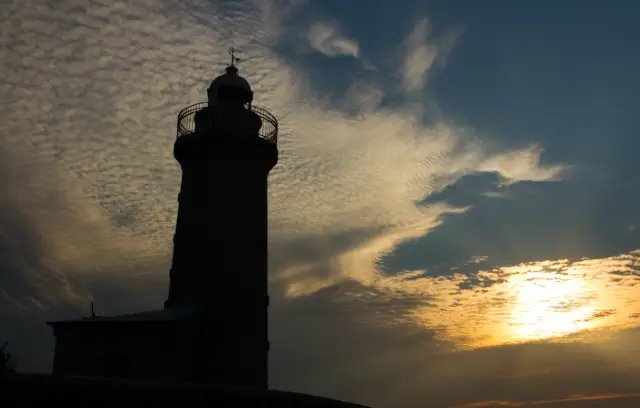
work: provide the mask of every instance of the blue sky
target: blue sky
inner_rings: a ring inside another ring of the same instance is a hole
[[[639,237],[636,109],[639,87],[640,5],[630,1],[443,1],[363,2],[283,0],[279,1],[37,0],[28,6],[16,0],[0,8],[0,96],[3,101],[0,158],[0,299],[0,334],[9,340],[22,370],[50,371],[53,337],[43,321],[85,315],[92,299],[103,315],[159,308],[166,296],[180,172],[171,154],[177,111],[204,99],[206,87],[228,62],[227,46],[235,45],[246,59],[239,67],[254,88],[256,104],[275,114],[280,120],[280,162],[270,175],[271,374],[274,387],[341,398],[376,406],[490,407],[534,403],[544,406],[635,406],[638,379]]]

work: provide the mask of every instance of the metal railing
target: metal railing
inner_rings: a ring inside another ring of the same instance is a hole
[[[251,105],[245,105],[245,109],[246,109],[254,113],[262,119],[262,125],[257,136],[274,144],[277,144],[278,125],[277,119],[272,114],[265,110]],[[194,133],[196,129],[195,118],[196,113],[204,108],[208,107],[208,102],[202,102],[187,107],[179,112],[177,123],[177,138],[189,134]]]

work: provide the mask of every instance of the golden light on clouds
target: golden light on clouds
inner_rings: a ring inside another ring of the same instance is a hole
[[[101,1],[63,1],[52,4],[42,2],[8,11],[5,30],[0,56],[9,63],[4,73],[4,126],[0,134],[7,157],[17,157],[32,170],[31,177],[18,183],[32,188],[45,183],[54,194],[73,189],[83,198],[73,202],[45,200],[26,203],[11,191],[9,196],[30,215],[45,207],[52,213],[71,209],[78,220],[61,229],[48,229],[46,220],[30,219],[45,241],[58,243],[64,234],[78,239],[75,270],[103,269],[116,281],[124,278],[118,274],[143,252],[153,267],[135,267],[139,274],[155,280],[167,277],[180,176],[178,166],[170,155],[175,135],[175,115],[181,108],[203,99],[210,80],[223,71],[230,43],[243,51],[242,75],[252,83],[257,103],[278,117],[280,124],[280,162],[270,174],[270,226],[271,276],[289,286],[289,294],[304,295],[351,278],[368,285],[378,277],[376,261],[403,240],[424,235],[440,223],[442,215],[465,210],[441,204],[415,205],[420,201],[471,173],[491,171],[510,181],[547,181],[562,178],[566,164],[540,164],[541,150],[534,145],[505,150],[454,123],[425,123],[422,116],[430,109],[413,96],[398,94],[390,79],[412,82],[412,91],[421,90],[434,53],[442,57],[450,51],[455,36],[439,40],[437,33],[428,33],[422,20],[406,32],[410,39],[402,49],[411,71],[391,72],[383,70],[364,81],[355,76],[345,90],[367,90],[330,97],[297,62],[301,55],[281,55],[275,46],[284,39],[325,54],[348,53],[369,73],[368,64],[387,60],[390,55],[362,55],[356,39],[344,37],[338,23],[312,19],[315,27],[331,27],[330,35],[318,41],[290,34],[299,31],[305,24],[286,19],[288,10],[300,6],[295,1],[284,8],[268,2],[169,2],[146,0],[124,7]],[[94,247],[111,260],[107,269],[92,256]],[[84,237],[96,235],[106,242],[124,242],[123,246],[101,245]],[[52,263],[51,268],[66,278],[69,274],[67,265]],[[54,172],[42,169],[51,168],[62,175],[59,182],[49,180]],[[394,99],[392,106],[381,106],[382,97]],[[89,214],[102,222],[84,223]],[[344,71],[322,74],[344,76]]]
[[[566,277],[558,274],[554,271],[547,271],[541,270],[540,272],[528,271],[513,276],[508,282],[507,286],[512,302],[510,312],[506,318],[506,322],[514,339],[527,339],[536,340],[560,336],[573,333],[592,327],[595,323],[588,318],[596,311],[596,306],[589,304],[584,306],[580,300],[589,297],[592,290],[588,282],[580,277]],[[571,306],[577,300],[578,304]]]
[[[43,324],[42,309],[61,318],[76,317],[95,298],[101,314],[133,312],[161,306],[166,295],[181,169],[172,156],[177,112],[189,105],[204,100],[211,80],[224,71],[230,45],[242,50],[240,70],[253,86],[256,104],[278,117],[280,161],[269,176],[269,252],[271,289],[270,329],[275,335],[273,353],[281,356],[281,380],[313,384],[308,391],[325,395],[322,384],[334,382],[339,389],[365,389],[379,400],[406,400],[418,391],[430,396],[467,382],[484,390],[485,360],[468,376],[469,360],[450,357],[488,352],[448,353],[450,343],[463,350],[517,343],[593,338],[637,325],[640,309],[636,252],[603,259],[560,260],[495,267],[495,260],[475,256],[458,269],[436,267],[386,276],[380,262],[404,243],[427,236],[462,213],[474,211],[472,199],[455,206],[435,200],[465,177],[487,172],[504,186],[565,181],[572,164],[555,154],[559,161],[541,160],[545,146],[536,143],[516,145],[482,129],[471,129],[458,120],[445,120],[428,89],[450,53],[456,53],[456,38],[468,34],[431,24],[422,16],[398,23],[405,28],[405,39],[394,37],[372,47],[334,16],[317,15],[305,0],[198,1],[34,0],[0,9],[0,59],[3,63],[0,91],[3,103],[0,154],[0,196],[0,245],[5,251],[0,263],[0,308],[13,320],[6,332]],[[531,364],[504,368],[499,374],[521,375],[549,368]],[[494,201],[511,199],[509,188],[488,192]],[[617,363],[628,358],[603,346],[600,350]],[[495,235],[469,236],[468,247],[485,238],[489,247]],[[426,254],[417,268],[429,268],[431,261]],[[36,339],[50,346],[50,335]]]
[[[435,329],[436,337],[453,342],[460,348],[474,348],[535,341],[566,341],[598,339],[617,330],[637,326],[640,307],[640,272],[635,268],[640,250],[614,257],[574,261],[564,260],[537,262],[485,270],[479,265],[476,272],[451,276],[428,277],[424,271],[415,271],[396,277],[379,280],[375,285],[390,297],[411,296],[424,304],[396,318],[406,318]]]
[[[607,329],[620,329],[638,325],[636,315],[639,310],[637,300],[640,294],[640,289],[637,285],[640,277],[635,267],[640,252],[635,251],[631,253],[609,258],[584,260],[573,263],[565,260],[524,265],[503,269],[509,276],[507,286],[515,295],[511,312],[505,323],[511,328],[514,340],[534,340],[578,334],[590,335],[599,333]]]
[[[118,8],[108,2],[63,0],[12,9],[8,16],[0,56],[8,64],[4,74],[4,126],[0,132],[4,153],[26,168],[7,188],[6,202],[20,210],[38,242],[46,242],[35,255],[26,251],[17,270],[11,303],[23,305],[32,298],[52,309],[65,302],[84,306],[104,282],[140,287],[143,293],[151,282],[164,282],[168,276],[180,173],[171,151],[175,136],[175,114],[185,106],[202,100],[211,79],[222,72],[230,43],[243,50],[242,74],[252,83],[258,104],[278,116],[280,161],[269,177],[270,279],[284,286],[289,297],[306,296],[333,285],[355,280],[363,289],[352,297],[376,299],[367,305],[373,318],[389,323],[405,318],[463,346],[502,344],[581,330],[599,309],[572,309],[571,315],[554,310],[555,303],[591,290],[554,280],[536,294],[530,291],[522,273],[507,269],[477,274],[484,286],[458,287],[471,279],[462,275],[428,278],[421,272],[388,278],[380,275],[378,261],[401,243],[427,234],[444,222],[443,216],[469,210],[441,203],[417,204],[468,175],[493,171],[506,183],[560,181],[568,167],[565,163],[540,163],[541,147],[534,145],[511,149],[452,122],[425,123],[431,106],[417,98],[434,61],[450,52],[457,33],[438,39],[422,19],[407,31],[403,69],[392,72],[382,69],[365,81],[355,75],[343,94],[331,98],[297,62],[301,55],[282,55],[275,45],[302,24],[286,20],[283,9],[250,2],[237,13],[233,2],[217,3],[145,1]],[[332,22],[330,35],[306,45],[329,54],[348,53],[368,72],[370,63],[383,63],[390,55],[364,55],[356,39],[343,37],[338,22]],[[120,295],[109,300],[113,305],[124,301]],[[405,94],[398,94],[397,85],[405,84]],[[344,71],[322,73],[344,77]]]

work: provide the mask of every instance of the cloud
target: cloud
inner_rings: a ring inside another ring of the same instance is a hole
[[[607,400],[611,404],[610,400],[629,399],[636,400],[635,402],[631,401],[627,407],[631,407],[631,404],[637,404],[640,397],[640,393],[632,393],[628,394],[614,394],[592,395],[581,395],[571,396],[565,399],[561,399],[538,401],[531,401],[527,402],[517,401],[500,401],[496,400],[492,401],[480,401],[456,406],[455,408],[510,407],[517,407],[537,405],[550,406],[575,406],[579,407],[585,405],[579,404],[566,404],[573,402],[579,403],[589,401]]]
[[[513,343],[540,341],[572,342],[578,339],[585,341],[638,325],[632,313],[639,307],[636,300],[640,297],[638,261],[636,252],[601,259],[563,260],[536,262],[486,269],[482,262],[469,261],[464,269],[451,268],[446,275],[421,271],[411,271],[380,279],[373,284],[378,289],[369,294],[359,293],[357,299],[364,300],[370,296],[376,299],[417,299],[416,303],[402,315],[395,317],[394,322],[404,318],[432,329],[436,338],[453,342],[461,348],[487,347]]]
[[[531,181],[557,181],[561,175],[566,175],[567,171],[570,170],[570,166],[562,165],[540,166],[540,158],[543,151],[537,146],[529,146],[528,148],[495,155],[488,160],[481,166],[481,170],[485,172],[494,172],[502,176],[505,184],[526,180]]]
[[[203,99],[210,80],[224,69],[230,39],[248,61],[240,67],[253,86],[257,104],[275,114],[280,122],[280,162],[270,176],[270,253],[274,303],[283,304],[272,313],[319,295],[323,306],[334,300],[320,296],[329,293],[345,303],[336,309],[354,312],[352,321],[389,325],[426,331],[411,318],[433,294],[422,286],[406,291],[406,276],[382,280],[377,261],[400,243],[428,234],[443,223],[446,215],[469,211],[469,207],[424,200],[467,175],[490,171],[509,182],[557,180],[566,167],[539,163],[539,147],[504,151],[452,123],[423,123],[424,106],[408,108],[400,99],[390,106],[379,103],[391,90],[374,83],[359,84],[369,98],[359,101],[356,112],[347,112],[343,105],[329,104],[322,89],[316,89],[295,62],[278,53],[273,45],[286,35],[276,2],[177,2],[143,0],[131,2],[61,0],[54,3],[43,1],[3,10],[0,57],[4,63],[0,91],[3,96],[2,159],[3,217],[0,221],[2,259],[2,310],[13,310],[10,332],[30,320],[39,324],[46,318],[76,316],[94,297],[105,314],[159,306],[166,290],[180,177],[179,168],[171,156],[177,112],[184,107]],[[359,56],[357,43],[343,38],[336,26],[320,23],[310,30],[310,40],[323,53]],[[426,27],[412,33],[404,74],[410,89],[422,88],[427,67],[422,61]],[[335,288],[350,288],[350,292],[330,292]],[[423,352],[416,344],[413,357]],[[358,325],[361,334],[371,328]]]
[[[46,3],[14,10],[7,28],[17,36],[3,36],[3,60],[9,61],[4,84],[7,123],[1,135],[9,152],[25,148],[37,164],[48,160],[82,183],[85,205],[98,207],[111,222],[101,228],[108,242],[116,233],[140,240],[159,256],[169,254],[180,171],[170,155],[176,111],[203,98],[207,83],[226,64],[225,32],[217,27],[231,27],[249,62],[242,72],[254,85],[256,104],[270,109],[281,120],[281,162],[271,174],[271,228],[275,263],[279,266],[273,277],[287,279],[297,288],[310,279],[317,288],[351,277],[367,282],[375,275],[374,260],[400,241],[420,235],[439,224],[443,214],[464,210],[436,203],[421,207],[414,204],[466,174],[491,169],[514,181],[556,179],[562,171],[562,166],[541,166],[537,161],[540,151],[530,148],[505,154],[489,152],[477,138],[451,124],[423,125],[413,111],[372,105],[356,118],[325,104],[317,90],[310,89],[304,73],[284,61],[254,35],[256,27],[273,31],[273,16],[262,26],[264,7],[221,5],[176,8],[167,2],[140,2],[134,7],[112,7],[97,1],[78,7],[64,1],[54,7]],[[285,249],[303,236],[313,236],[307,242],[313,257],[302,262]],[[356,231],[369,231],[355,234],[335,253],[327,255],[323,248],[332,247],[332,237],[352,235]],[[33,202],[33,208],[51,205],[47,202]],[[54,242],[59,231],[46,238]],[[385,89],[374,87],[380,95]]]
[[[311,47],[315,50],[330,57],[345,55],[359,58],[359,47],[357,42],[344,36],[336,23],[324,22],[315,22],[310,28],[308,34],[308,40]]]
[[[423,18],[415,24],[413,28],[405,42],[406,54],[402,68],[403,82],[404,92],[420,91],[424,89],[426,82],[427,73],[436,62],[444,64],[446,57],[452,49],[457,39],[463,33],[459,27],[446,32],[441,38],[431,39],[431,24],[427,18]]]
[[[495,407],[508,407],[521,406],[525,404],[525,403],[510,401],[505,401],[494,400],[490,401],[480,401],[456,406],[455,408],[474,408]]]

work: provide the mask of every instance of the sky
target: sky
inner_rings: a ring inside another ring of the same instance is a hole
[[[172,155],[176,117],[181,108],[204,100],[210,80],[224,71],[230,45],[240,50],[240,70],[253,86],[255,104],[272,112],[280,121],[280,161],[269,177],[271,387],[354,401],[376,407],[633,407],[640,403],[640,237],[638,152],[640,71],[640,5],[632,1],[403,0],[398,2],[322,0],[130,0],[9,0],[0,5],[0,190],[0,340],[7,339],[20,371],[50,372],[54,340],[46,321],[87,316],[91,300],[103,315],[158,309],[166,298],[180,171]]]

